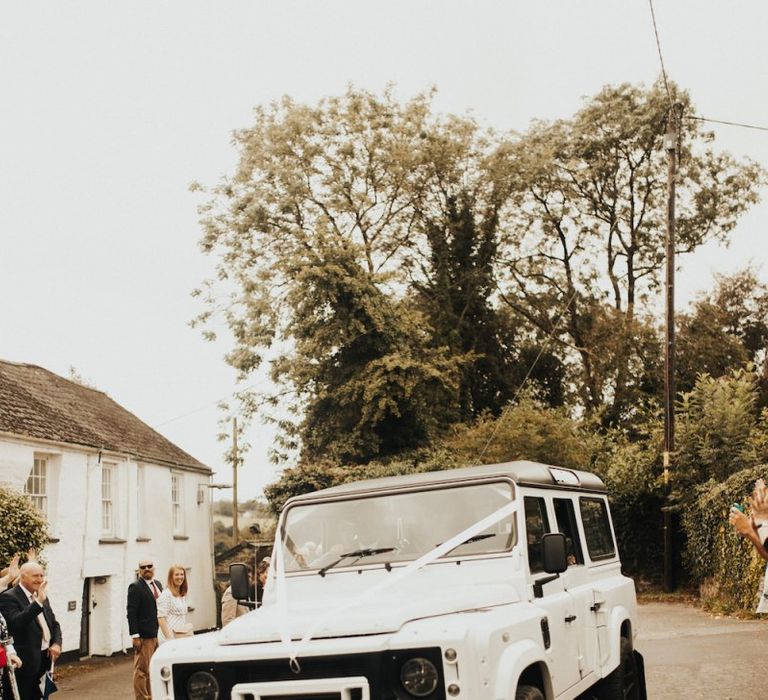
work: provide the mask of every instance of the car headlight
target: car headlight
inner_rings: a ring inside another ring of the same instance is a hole
[[[211,673],[203,671],[198,671],[191,675],[187,682],[187,695],[190,700],[218,700],[219,696],[219,685],[215,678]]]
[[[418,657],[408,660],[402,667],[400,677],[403,688],[411,695],[415,697],[424,697],[430,695],[437,688],[439,677],[438,672],[434,664],[427,659]]]

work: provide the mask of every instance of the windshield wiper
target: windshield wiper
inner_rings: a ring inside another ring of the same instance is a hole
[[[351,557],[355,557],[358,559],[394,551],[395,547],[387,547],[385,548],[365,548],[342,554],[340,556],[337,560],[320,569],[318,572],[319,575],[324,577],[327,571],[334,567],[346,559]]]
[[[442,556],[445,556],[456,549],[462,546],[484,540],[488,538],[494,537],[497,535],[494,533],[485,533],[476,535],[465,540],[451,549]]]

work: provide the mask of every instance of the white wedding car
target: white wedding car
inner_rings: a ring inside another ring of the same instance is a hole
[[[643,660],[632,647],[638,624],[634,582],[622,574],[605,487],[596,475],[525,461],[507,463],[378,479],[348,484],[289,499],[281,515],[263,605],[219,631],[162,644],[150,663],[154,700],[451,700],[535,700],[561,698],[645,699]],[[233,591],[238,598],[248,595],[244,568],[233,570]]]

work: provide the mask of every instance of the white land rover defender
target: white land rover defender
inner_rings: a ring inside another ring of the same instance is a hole
[[[150,663],[153,699],[226,700],[524,700],[567,698],[645,699],[643,660],[632,648],[638,617],[633,582],[622,574],[604,483],[593,474],[522,461],[351,483],[290,499],[281,514],[263,605],[216,632],[168,642],[160,647]],[[233,570],[233,591],[237,597],[248,595],[244,567]]]

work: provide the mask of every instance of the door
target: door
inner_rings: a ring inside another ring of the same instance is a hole
[[[553,502],[558,531],[566,535],[568,547],[569,566],[567,570],[560,575],[564,587],[572,597],[574,608],[572,613],[575,617],[573,625],[578,641],[578,665],[581,678],[595,672],[598,664],[597,635],[594,610],[595,598],[590,573],[585,561],[585,545],[578,523],[574,500],[570,498],[554,498]]]
[[[534,597],[533,602],[542,612],[545,619],[541,624],[548,629],[550,644],[545,647],[555,695],[559,695],[581,680],[579,657],[579,630],[575,623],[577,616],[574,597],[566,590],[563,579],[559,577],[541,585],[541,597]],[[543,534],[551,531],[550,520],[547,511],[545,498],[533,495],[526,495],[524,500],[528,566],[531,580],[535,583],[552,577],[543,570],[541,558],[541,538]]]
[[[90,626],[91,604],[91,578],[85,578],[83,582],[83,589],[81,605],[81,619],[80,642],[79,652],[81,657],[90,655]]]

